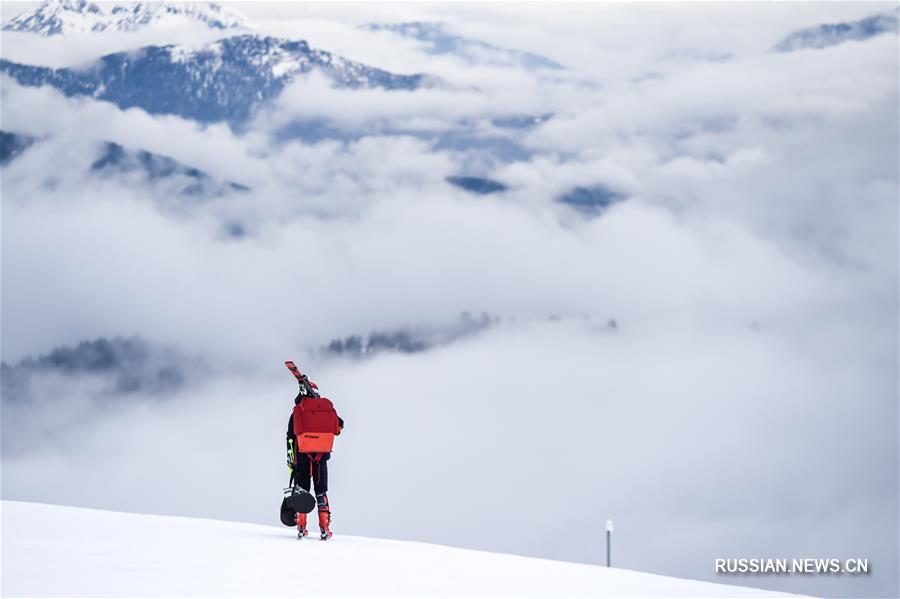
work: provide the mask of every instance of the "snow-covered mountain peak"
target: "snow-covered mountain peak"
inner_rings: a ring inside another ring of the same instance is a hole
[[[2,30],[37,33],[45,36],[56,35],[94,33],[108,31],[133,31],[146,26],[163,27],[172,27],[194,22],[202,23],[213,29],[223,29],[241,28],[245,26],[243,17],[231,9],[215,3],[203,2],[142,2],[127,4],[96,3],[85,0],[47,0],[35,10],[18,15],[3,26]]]
[[[207,60],[211,57],[216,57],[220,62],[224,54],[231,58],[240,60],[249,66],[277,77],[293,74],[309,64],[311,59],[316,59],[324,63],[332,61],[332,57],[326,52],[311,50],[306,42],[301,40],[289,40],[271,37],[245,34],[203,44],[199,46],[189,45],[177,45],[167,46],[172,62],[181,63],[190,63],[199,59]],[[348,62],[339,57],[338,62]]]
[[[276,98],[286,86],[301,76],[316,71],[328,78],[336,87],[352,89],[377,87],[386,90],[413,90],[432,81],[422,74],[400,75],[352,61],[325,51],[313,49],[304,41],[248,34],[230,36],[202,45],[145,46],[138,51],[119,52],[103,56],[92,64],[90,69],[54,69],[0,59],[0,72],[6,73],[21,85],[30,86],[51,85],[69,96],[90,96],[96,99],[110,101],[122,108],[141,108],[152,114],[172,114],[199,121],[241,123],[252,117],[257,106]]]

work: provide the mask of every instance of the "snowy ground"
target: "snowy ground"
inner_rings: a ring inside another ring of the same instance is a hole
[[[625,570],[467,550],[420,543],[381,540],[341,535],[337,522],[337,536],[326,543],[313,539],[298,541],[290,528],[189,518],[144,515],[10,501],[2,501],[2,596],[287,596],[393,596],[638,597],[771,597],[779,594],[754,589],[672,578]]]

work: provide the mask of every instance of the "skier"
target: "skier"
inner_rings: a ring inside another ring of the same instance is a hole
[[[333,537],[330,529],[331,515],[327,494],[328,486],[328,472],[327,463],[330,458],[333,435],[339,435],[345,423],[336,413],[329,400],[320,396],[317,385],[298,370],[292,361],[285,363],[297,379],[301,388],[295,399],[295,406],[289,418],[287,428],[288,466],[292,471],[292,485],[298,485],[309,493],[312,484],[315,492],[321,541]],[[307,513],[297,512],[295,520],[298,530],[298,538],[308,536]]]

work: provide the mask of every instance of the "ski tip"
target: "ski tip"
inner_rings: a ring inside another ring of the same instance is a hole
[[[301,380],[303,376],[300,372],[296,365],[293,361],[287,360],[289,361],[285,361],[285,365],[297,380]]]

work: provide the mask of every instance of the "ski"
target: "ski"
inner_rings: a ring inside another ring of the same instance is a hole
[[[293,375],[299,382],[303,382],[304,375],[300,372],[298,368],[294,362],[290,360],[285,361],[285,365]]]

